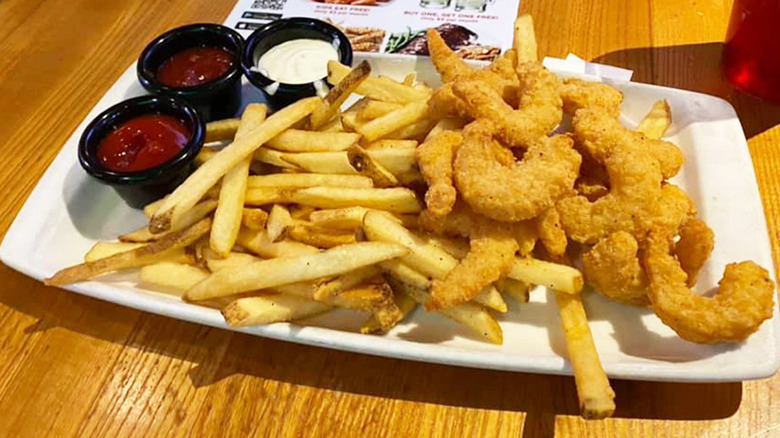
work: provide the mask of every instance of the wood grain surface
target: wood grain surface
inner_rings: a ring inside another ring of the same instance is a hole
[[[386,437],[429,436],[453,437],[500,436],[547,437],[623,436],[632,437],[780,437],[780,376],[755,382],[716,384],[681,384],[614,381],[618,407],[613,419],[589,422],[579,418],[573,378],[467,369],[402,361],[320,349],[237,334],[160,317],[53,289],[0,265],[0,436],[46,437],[89,436],[357,436]],[[232,6],[232,0],[211,1],[1,0],[0,5],[0,236],[4,235],[34,185],[80,121],[152,37],[171,27],[197,21],[222,22]],[[720,0],[523,0],[521,9],[534,14],[542,53],[560,57],[572,52],[586,58],[635,70],[635,80],[705,92],[729,99],[737,109],[748,137],[770,230],[775,261],[780,260],[780,128],[780,108],[731,89],[721,78],[719,63],[731,2]]]

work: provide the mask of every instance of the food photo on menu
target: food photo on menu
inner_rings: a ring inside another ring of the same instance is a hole
[[[502,0],[291,0],[240,3],[224,24],[190,24],[165,31],[151,41],[67,143],[13,224],[0,251],[5,263],[47,284],[173,318],[322,347],[458,366],[574,376],[580,416],[600,420],[614,414],[617,402],[610,378],[690,381],[703,371],[705,380],[762,378],[777,371],[778,326],[771,252],[755,177],[717,183],[722,172],[753,175],[749,153],[709,134],[713,122],[723,137],[745,142],[739,127],[701,113],[721,100],[701,94],[631,82],[631,71],[582,61],[547,58],[539,51],[533,16],[516,13],[519,3]],[[71,180],[102,204],[89,220],[101,232],[88,234],[57,194]],[[729,207],[748,213],[736,219],[716,213]],[[258,22],[272,12],[280,18]],[[26,242],[36,235],[35,252]],[[623,342],[647,348],[624,349]]]

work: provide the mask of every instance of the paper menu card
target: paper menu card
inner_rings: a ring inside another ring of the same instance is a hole
[[[341,28],[349,37],[355,51],[393,54],[420,55],[428,54],[424,33],[427,28],[436,27],[451,47],[464,58],[490,60],[512,46],[512,24],[517,14],[520,0],[239,0],[224,24],[236,29],[245,36],[266,23],[280,18],[295,17],[310,17],[328,21]]]

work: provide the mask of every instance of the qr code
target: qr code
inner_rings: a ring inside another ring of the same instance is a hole
[[[254,0],[252,6],[253,9],[262,9],[277,10],[281,10],[286,2],[286,0]]]

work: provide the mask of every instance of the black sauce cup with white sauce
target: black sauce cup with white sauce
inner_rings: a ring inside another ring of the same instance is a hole
[[[265,75],[256,67],[262,55],[274,47],[285,42],[298,39],[317,39],[331,43],[338,55],[338,59],[342,64],[351,65],[353,56],[351,45],[346,35],[334,26],[326,22],[315,19],[298,17],[276,20],[254,31],[247,39],[243,50],[241,64],[244,74],[251,83],[263,92],[269,105],[275,110],[283,107],[300,99],[316,95],[318,90],[317,82],[321,82],[320,88],[327,85],[327,76],[312,82],[299,84],[290,84],[278,82]]]

